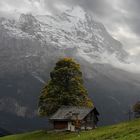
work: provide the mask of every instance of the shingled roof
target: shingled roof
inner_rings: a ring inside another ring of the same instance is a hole
[[[63,107],[59,108],[57,112],[53,115],[52,116],[50,119],[51,120],[72,120],[72,115],[74,114],[78,114],[78,118],[79,120],[83,120],[94,108],[83,107],[71,106],[61,106]]]

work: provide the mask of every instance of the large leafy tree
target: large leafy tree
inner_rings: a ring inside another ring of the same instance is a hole
[[[58,61],[54,69],[50,74],[51,79],[45,86],[42,90],[41,95],[39,101],[39,112],[41,116],[48,116],[53,114],[60,106],[65,105],[83,106],[92,107],[93,105],[92,101],[88,98],[88,94],[87,91],[84,86],[82,77],[82,73],[80,70],[80,65],[70,58],[63,58]]]

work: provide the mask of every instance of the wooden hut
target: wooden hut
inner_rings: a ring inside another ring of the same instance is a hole
[[[62,107],[58,109],[56,113],[50,118],[50,122],[53,124],[53,128],[56,130],[63,130],[74,131],[79,129],[83,130],[87,130],[96,128],[98,120],[98,116],[99,114],[96,108],[95,107],[93,108],[82,107],[78,106],[80,107],[74,106],[62,106]]]

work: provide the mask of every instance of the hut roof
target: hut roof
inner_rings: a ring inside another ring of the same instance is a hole
[[[72,120],[74,115],[78,115],[78,119],[81,120],[82,120],[93,110],[95,109],[93,108],[83,107],[77,106],[79,107],[75,106],[62,106],[62,108],[61,106],[53,116],[52,114],[52,118],[51,116],[50,120],[62,120],[60,121],[65,120]]]

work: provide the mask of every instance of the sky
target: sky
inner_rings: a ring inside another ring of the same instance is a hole
[[[106,28],[113,37],[118,40],[122,43],[126,51],[133,55],[137,55],[138,58],[140,55],[140,15],[139,17],[140,9],[140,0],[0,0],[0,16],[2,16],[13,15],[13,11],[15,13],[23,13],[44,14],[55,14],[61,11],[59,10],[65,9],[68,7],[80,6],[91,13],[92,13],[95,18],[96,19],[104,24]]]

